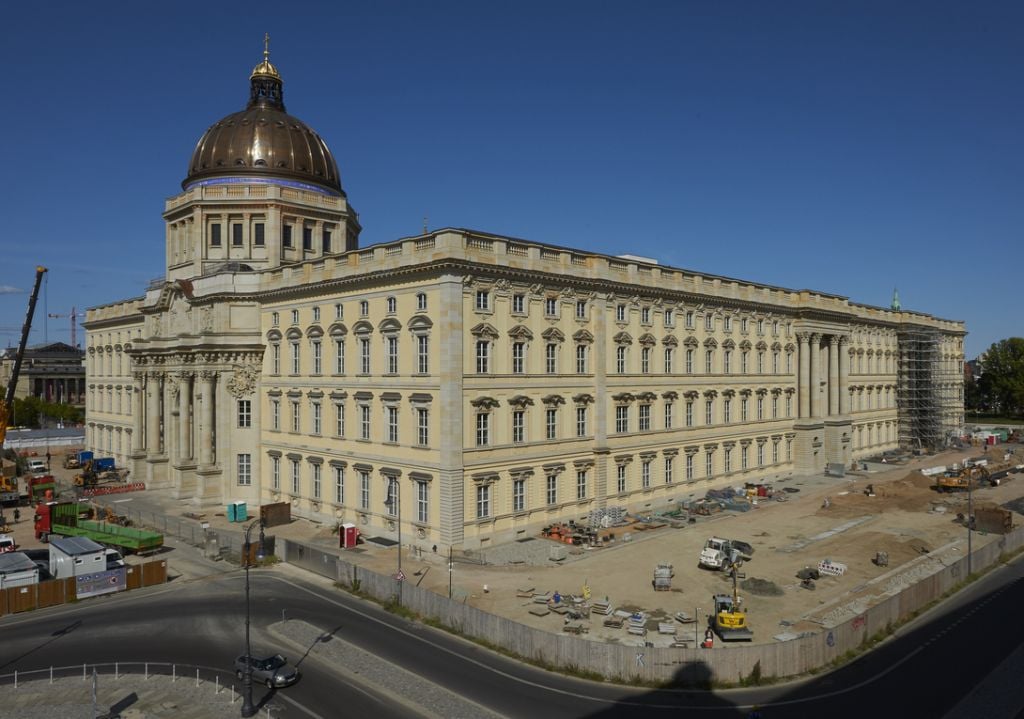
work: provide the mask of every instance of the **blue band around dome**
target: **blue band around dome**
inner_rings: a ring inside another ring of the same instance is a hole
[[[185,186],[183,190],[188,191],[196,187],[205,186],[240,184],[264,184],[284,186],[290,188],[309,191],[333,197],[340,197],[341,193],[318,185],[279,178],[270,178],[251,176],[236,176],[232,177],[221,177],[198,180]]]

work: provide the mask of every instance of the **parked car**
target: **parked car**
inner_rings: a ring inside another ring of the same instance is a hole
[[[263,683],[269,688],[286,687],[296,682],[299,677],[299,670],[287,663],[287,659],[281,655],[277,654],[269,657],[251,657],[253,681]],[[240,680],[244,679],[246,668],[246,656],[238,656],[235,663],[236,677]]]
[[[36,459],[28,460],[27,466],[29,472],[35,474],[47,472],[47,464],[42,460]]]

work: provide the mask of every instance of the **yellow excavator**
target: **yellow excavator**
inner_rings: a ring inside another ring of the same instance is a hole
[[[12,370],[4,395],[0,399],[0,451],[4,445],[18,380],[29,335],[43,275],[48,271],[45,267],[37,266],[34,286],[29,299],[28,308]],[[16,502],[18,498],[17,479],[5,477],[0,471],[0,499],[7,501],[12,493]]]
[[[954,471],[945,472],[936,476],[935,489],[939,492],[946,492],[967,491],[969,487],[978,488],[982,486],[995,486],[999,481],[992,481],[991,476],[986,467],[977,464]]]
[[[724,641],[752,641],[753,633],[747,624],[747,616],[739,597],[737,584],[739,562],[732,564],[731,570],[733,586],[732,594],[717,594],[713,595],[714,613],[711,619],[712,630]]]

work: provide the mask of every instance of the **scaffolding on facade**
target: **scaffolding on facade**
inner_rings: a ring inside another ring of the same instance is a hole
[[[958,374],[956,361],[944,353],[942,333],[937,330],[918,326],[902,326],[897,334],[899,353],[897,399],[899,427],[899,442],[902,448],[913,450],[937,451],[947,447],[960,422],[962,374]]]

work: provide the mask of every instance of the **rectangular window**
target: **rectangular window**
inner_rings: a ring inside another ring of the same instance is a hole
[[[240,248],[243,244],[243,226],[239,223],[232,223],[232,245]]]
[[[490,516],[491,509],[490,506],[490,485],[480,485],[476,487],[476,514],[477,518],[485,518]]]
[[[319,323],[321,320],[321,311],[319,306],[315,306],[312,308],[313,320],[314,322]]]
[[[748,374],[748,364],[749,352],[743,351],[741,354],[741,374]]]
[[[712,331],[714,330],[714,316],[711,314],[705,314],[705,329]]]
[[[398,374],[398,338],[392,336],[386,338],[387,352],[387,374]]]
[[[587,436],[587,407],[576,407],[576,437],[583,437]]]
[[[291,373],[295,375],[299,374],[301,369],[300,344],[296,341],[290,342],[291,358]]]
[[[685,460],[685,477],[687,481],[692,481],[694,478],[694,463],[692,454],[687,454]]]
[[[787,438],[786,443],[786,460],[789,461],[792,459],[792,440]]]
[[[282,246],[286,248],[292,248],[292,229],[291,225],[285,224],[282,227]]]
[[[478,413],[476,416],[476,446],[488,446],[489,444],[490,415],[487,413]]]
[[[674,461],[674,457],[665,457],[664,462],[664,479],[666,484],[671,484],[673,481]]]
[[[399,490],[397,486],[398,482],[397,477],[387,477],[386,496],[384,502],[387,515],[394,517],[398,514],[398,500],[397,495]]]
[[[342,375],[345,373],[345,344],[343,339],[336,339],[334,343],[335,349],[335,373]]]
[[[548,408],[545,413],[546,439],[555,439],[557,436],[557,409]]]
[[[211,246],[221,246],[221,224],[213,224],[210,228],[210,242]]]
[[[644,374],[650,374],[650,347],[642,347],[641,350],[641,372]]]
[[[252,424],[252,419],[251,400],[237,400],[237,412],[238,428],[249,428]]]
[[[555,374],[557,370],[557,345],[550,343],[545,346],[545,370],[547,374]]]
[[[548,505],[553,505],[557,503],[557,475],[548,475],[546,478],[546,499]]]
[[[615,408],[616,433],[623,433],[628,432],[628,406],[621,405]]]
[[[673,327],[674,323],[674,313],[673,309],[666,308],[663,313],[663,319],[665,327],[669,328]]]
[[[271,412],[271,422],[273,430],[280,430],[280,400],[271,400],[270,404]]]
[[[646,460],[641,463],[641,476],[642,488],[646,489],[650,488],[651,482],[651,460]]]
[[[747,333],[748,331],[748,319],[744,317],[744,318],[741,319],[741,332],[743,333]]]
[[[694,349],[687,349],[685,356],[685,371],[688,375],[693,373],[693,369]]]
[[[627,348],[623,346],[618,346],[616,349],[616,372],[623,375],[626,371],[626,358]]]
[[[545,299],[545,315],[548,317],[557,317],[557,299],[549,297]]]
[[[756,401],[756,420],[764,420],[764,398],[759,396]]]
[[[360,405],[360,437],[364,440],[369,440],[370,438],[371,409],[369,405]]]
[[[731,466],[732,462],[731,458],[732,452],[732,447],[725,447],[724,452],[724,472],[728,473],[732,471],[732,467]]]
[[[760,350],[757,354],[757,373],[762,375],[764,364],[764,352]]]
[[[359,471],[360,483],[360,508],[365,509],[369,509],[370,505],[370,476],[369,472],[363,471]]]
[[[773,352],[772,363],[772,371],[775,375],[779,373],[780,361],[780,355],[778,351]]]
[[[318,375],[322,374],[322,345],[321,341],[317,340],[312,342],[313,358],[313,374]]]
[[[334,502],[337,504],[344,504],[345,500],[345,468],[340,466],[333,467],[334,475]]]
[[[345,405],[339,402],[335,404],[335,418],[336,428],[335,435],[339,437],[345,437]]]
[[[787,353],[786,358],[786,373],[791,375],[792,371],[792,353]]]
[[[489,372],[489,341],[476,341],[476,372],[480,374],[487,373]]]
[[[525,505],[525,479],[516,479],[513,481],[512,506],[514,512],[520,512],[524,511]]]
[[[271,370],[272,374],[281,374],[281,345],[277,344],[270,345],[272,347],[270,364],[274,368]]]
[[[764,462],[764,443],[758,443],[757,450],[757,462],[758,466],[763,466]]]
[[[732,399],[727,397],[723,402],[723,422],[727,424],[731,422],[731,407]]]
[[[577,374],[585,374],[587,371],[587,346],[581,344],[576,346],[576,370]]]
[[[370,374],[370,337],[359,337],[359,370],[360,374]]]
[[[577,500],[585,500],[587,496],[587,470],[577,470]]]
[[[723,319],[723,329],[726,331],[731,331],[731,326],[732,320],[731,316],[725,316]]]
[[[398,423],[399,411],[397,407],[386,407],[387,441],[391,443],[398,443]]]
[[[311,251],[313,249],[312,244],[312,234],[313,228],[308,226],[303,226],[303,250]]]
[[[525,411],[521,410],[514,410],[512,414],[512,442],[515,444],[522,444],[525,440]]]
[[[252,484],[251,467],[251,454],[244,453],[237,455],[237,481],[239,485],[248,486]]]
[[[641,310],[641,323],[646,325],[651,323],[651,311],[649,307],[643,307]]]
[[[318,463],[312,464],[312,495],[314,499],[318,500],[322,498],[322,465]]]
[[[517,374],[524,374],[524,362],[525,344],[521,342],[515,342],[512,346],[512,373]]]
[[[575,315],[577,319],[586,319],[586,301],[577,301],[575,306],[576,310]]]
[[[779,441],[774,439],[772,446],[772,463],[779,463]]]
[[[723,353],[723,368],[722,370],[724,374],[731,374],[731,351],[727,349]]]
[[[616,322],[626,322],[626,304],[618,304],[616,307]]]
[[[359,301],[360,317],[367,317],[369,314],[369,302],[365,300]]]
[[[741,407],[741,422],[745,422],[748,421],[748,398],[744,397],[741,400],[740,409]]]
[[[771,402],[771,410],[773,419],[778,419],[778,397],[773,395]]]
[[[785,399],[785,416],[789,419],[792,415],[792,397],[788,394]]]
[[[322,232],[322,252],[325,254],[331,252],[331,231],[328,229],[324,229]]]
[[[276,491],[280,490],[280,458],[275,456],[271,458],[271,483],[272,489]]]
[[[397,311],[397,298],[392,296],[387,298],[386,302],[388,314],[395,314]]]
[[[674,350],[670,347],[666,347],[664,350],[664,374],[672,374],[674,371]]]
[[[256,223],[254,226],[254,245],[260,247],[265,245],[265,228],[264,223]]]
[[[512,300],[512,312],[515,314],[525,314],[525,295],[521,294],[514,294]]]
[[[313,435],[320,435],[322,432],[322,404],[319,402],[312,402]]]
[[[764,332],[764,320],[758,318],[757,323],[757,333],[759,334],[763,334]]]
[[[713,370],[713,350],[709,349],[705,351],[705,374],[711,374]]]
[[[417,442],[419,446],[424,447],[429,446],[429,411],[424,408],[417,408],[416,412],[417,418]]]
[[[477,311],[486,311],[490,309],[489,296],[489,292],[484,290],[477,290],[476,295],[475,306]]]
[[[294,459],[290,460],[291,468],[291,494],[295,495],[299,495],[300,491],[300,464],[299,460]]]
[[[688,328],[694,328],[694,311],[688,311],[685,315],[685,326]]]
[[[417,310],[422,312],[427,310],[428,301],[426,293],[418,293],[417,296]]]
[[[429,517],[429,491],[428,482],[419,479],[416,483],[416,499],[417,503],[416,518],[417,522],[424,524],[428,523]]]
[[[616,483],[617,493],[621,494],[626,492],[627,484],[627,479],[626,475],[627,471],[627,467],[624,463],[617,465]]]
[[[671,429],[673,426],[673,422],[674,406],[673,402],[666,401],[664,405],[664,410],[663,414],[664,426],[665,429]]]
[[[713,476],[713,450],[708,450],[705,454],[705,475],[709,478]]]
[[[419,374],[429,374],[429,337],[426,335],[417,335],[417,370]]]
[[[705,403],[705,424],[709,425],[713,424],[713,400],[709,399]]]
[[[741,469],[744,470],[748,469],[749,463],[749,445],[743,445],[741,448]]]
[[[291,401],[291,431],[295,433],[300,432],[301,422],[300,403],[297,401]]]
[[[694,420],[694,403],[692,400],[688,400],[685,404],[685,427],[692,427]]]
[[[650,431],[650,425],[651,405],[647,404],[639,404],[639,431]]]

